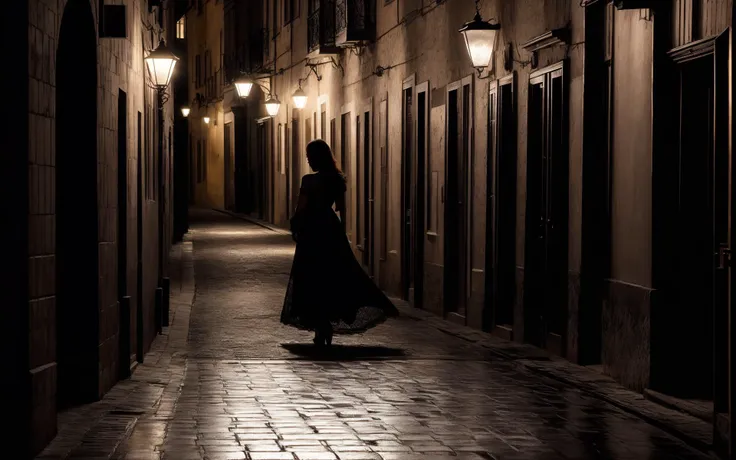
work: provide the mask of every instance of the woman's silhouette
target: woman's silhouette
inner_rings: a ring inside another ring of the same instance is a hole
[[[331,345],[333,333],[344,334],[362,332],[378,324],[390,316],[398,315],[397,309],[367,275],[354,256],[346,236],[345,209],[346,179],[336,164],[330,148],[326,142],[318,139],[307,144],[307,160],[314,173],[305,175],[302,179],[297,208],[291,220],[291,231],[297,245],[281,317],[281,323],[304,329],[315,331],[314,344],[320,345]]]

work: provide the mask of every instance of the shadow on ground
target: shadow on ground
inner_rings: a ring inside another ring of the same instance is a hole
[[[312,344],[292,343],[285,343],[280,345],[292,354],[300,358],[319,360],[346,361],[357,360],[406,357],[406,353],[401,349],[379,346],[343,345],[336,344],[329,347],[318,347]]]

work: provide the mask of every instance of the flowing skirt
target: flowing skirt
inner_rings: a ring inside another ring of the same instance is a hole
[[[355,257],[337,215],[329,209],[323,213],[309,215],[304,217],[296,234],[297,245],[281,315],[281,323],[302,329],[314,330],[330,322],[335,334],[347,334],[364,332],[392,316],[398,316],[398,310],[365,272]]]

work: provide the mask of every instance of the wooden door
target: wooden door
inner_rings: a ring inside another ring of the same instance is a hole
[[[289,210],[292,214],[297,206],[299,192],[301,184],[301,178],[304,173],[302,171],[302,166],[303,158],[305,155],[305,150],[300,149],[299,142],[299,121],[293,118],[291,126],[291,156],[290,160],[291,164],[291,207]]]
[[[413,232],[414,210],[416,186],[415,170],[414,131],[414,87],[406,84],[403,91],[402,110],[402,199],[403,203],[402,242],[402,281],[404,298],[412,302],[414,291],[414,252],[415,240]]]
[[[561,63],[531,74],[529,86],[526,235],[524,296],[525,340],[548,349],[557,354],[564,354],[567,313],[567,260],[568,186],[567,116],[566,89],[564,83],[564,67]]]
[[[445,234],[444,243],[445,264],[444,269],[444,295],[445,311],[452,319],[465,320],[468,290],[468,228],[469,170],[468,166],[470,142],[470,132],[469,107],[470,99],[469,86],[457,83],[448,87],[447,100],[446,200],[444,219]]]
[[[490,85],[489,96],[487,180],[488,194],[487,198],[486,269],[486,303],[484,311],[484,328],[490,330],[510,340],[513,339],[513,308],[516,286],[515,276],[516,268],[516,189],[517,168],[516,117],[514,95],[514,75],[510,76]]]
[[[423,308],[424,284],[425,245],[426,229],[426,198],[427,192],[426,181],[427,169],[426,165],[427,157],[428,126],[429,94],[428,81],[416,86],[416,122],[415,126],[416,140],[415,168],[413,172],[414,192],[414,212],[412,221],[413,235],[413,278],[412,283],[414,288],[412,298],[414,307]]]
[[[363,258],[362,262],[366,270],[370,277],[374,278],[374,258],[375,254],[374,247],[374,195],[375,191],[374,186],[375,181],[372,142],[372,113],[368,107],[363,111],[362,124],[362,131],[359,131],[360,138],[362,157],[360,161],[363,165],[361,181],[363,185],[362,190],[362,217],[363,227],[362,236]]]
[[[226,123],[224,126],[224,182],[225,186],[224,193],[224,199],[225,209],[234,210],[234,193],[235,189],[234,182],[234,162],[232,138],[232,123]]]

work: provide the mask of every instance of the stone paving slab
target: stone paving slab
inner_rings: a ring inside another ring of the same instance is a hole
[[[402,316],[359,336],[337,336],[335,349],[322,354],[310,346],[311,334],[280,325],[278,320],[293,249],[290,237],[216,212],[194,211],[192,229],[180,254],[188,275],[173,283],[182,294],[172,305],[172,322],[131,378],[119,384],[99,403],[73,411],[79,422],[87,413],[87,426],[70,422],[71,430],[58,437],[41,458],[180,459],[299,459],[587,459],[600,458],[651,459],[692,459],[709,458],[668,433],[594,395],[562,381],[532,371],[528,363],[555,362],[542,354],[519,366],[527,346],[510,344],[401,306]],[[128,412],[114,410],[124,406]]]

